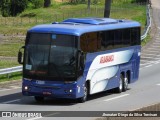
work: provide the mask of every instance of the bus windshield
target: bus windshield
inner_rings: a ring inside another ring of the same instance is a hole
[[[51,78],[51,80],[57,79],[62,80],[66,78],[71,78],[71,79],[75,78],[76,74],[76,50],[77,52],[76,38],[75,36],[65,35],[52,34],[46,33],[48,34],[36,33],[29,33],[27,37],[25,53],[25,63],[24,61],[25,67],[24,66],[25,77],[33,76],[30,78],[40,79],[45,78],[43,79],[47,79]]]

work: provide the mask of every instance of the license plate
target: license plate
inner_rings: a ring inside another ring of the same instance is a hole
[[[45,84],[45,81],[41,81],[37,80],[36,83],[37,84],[41,85]]]
[[[51,92],[43,92],[43,95],[51,95]]]

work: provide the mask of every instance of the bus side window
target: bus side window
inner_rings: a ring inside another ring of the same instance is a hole
[[[85,34],[81,36],[80,39],[80,43],[81,49],[83,52],[87,52],[88,51],[88,47],[86,46],[88,46],[87,35]]]
[[[89,41],[88,48],[88,52],[96,52],[97,50],[97,33],[88,33],[89,37],[88,39]]]
[[[131,45],[131,33],[130,29],[124,29],[123,32],[123,41],[124,47],[132,46]]]
[[[114,48],[119,48],[123,47],[123,34],[122,30],[116,30],[115,33],[115,37],[114,44],[115,44]]]
[[[113,49],[114,47],[114,31],[105,31],[103,32],[102,33],[102,38],[101,45],[102,43],[101,47],[103,47],[100,49],[105,50]]]
[[[83,34],[80,38],[80,44],[82,51],[86,52],[90,52],[90,53],[98,51],[98,50],[100,47],[100,43],[99,43],[101,39],[99,38],[98,37],[98,32],[92,32],[94,33],[89,33]]]
[[[140,45],[140,29],[138,28],[132,28],[131,31],[132,31],[131,34],[131,43],[132,47],[134,45]]]

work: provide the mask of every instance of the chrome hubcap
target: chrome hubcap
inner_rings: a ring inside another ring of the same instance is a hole
[[[127,79],[126,77],[124,82],[125,86],[123,87],[127,88],[128,86],[128,77]]]
[[[122,79],[120,79],[120,83],[119,88],[121,91],[123,86],[122,83]]]

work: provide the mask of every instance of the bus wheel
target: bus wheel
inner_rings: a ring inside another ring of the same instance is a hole
[[[88,89],[87,84],[85,84],[84,89],[84,96],[80,98],[79,97],[79,102],[82,103],[86,101],[87,99],[88,93]]]
[[[34,97],[37,102],[43,102],[44,101],[44,97],[36,96]]]
[[[128,88],[128,75],[126,73],[126,78],[124,78],[123,83],[123,92],[125,92]]]
[[[121,73],[119,81],[119,85],[116,89],[116,92],[121,93],[123,89],[123,75]]]

